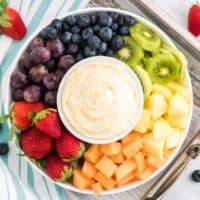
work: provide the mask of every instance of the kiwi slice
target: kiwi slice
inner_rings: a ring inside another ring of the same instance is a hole
[[[138,77],[142,85],[144,94],[144,99],[147,99],[151,93],[152,89],[152,82],[149,76],[149,74],[141,67],[142,66],[136,65],[134,69],[134,70]]]
[[[161,44],[161,40],[159,36],[151,29],[144,24],[142,23],[138,23],[136,24],[130,28],[130,32],[131,36],[138,44],[141,48],[147,51],[153,52],[157,50],[159,48]]]
[[[114,58],[115,57],[126,63],[131,67],[134,68],[136,64],[140,62],[140,61],[144,56],[143,50],[141,49],[131,37],[125,36],[124,38],[123,36],[124,43],[124,47],[123,47],[114,54]]]
[[[180,65],[172,54],[159,54],[149,59],[146,65],[146,69],[149,74],[151,79],[153,83],[157,83],[164,84],[170,81],[171,81],[179,79],[180,73]]]

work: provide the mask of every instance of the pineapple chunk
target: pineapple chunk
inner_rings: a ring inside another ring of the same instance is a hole
[[[170,134],[166,139],[166,143],[165,145],[166,149],[170,149],[175,148],[181,143],[182,139],[182,137],[179,130],[177,129],[173,129],[174,133]]]
[[[189,113],[190,107],[188,103],[186,101],[181,95],[177,93],[178,94],[175,94],[169,102],[169,105],[168,114],[173,116],[180,117],[184,116]]]
[[[167,112],[168,106],[167,102],[164,97],[165,96],[163,96],[159,94],[154,94],[150,96],[148,100],[148,106],[151,110],[152,114],[152,117],[154,120],[159,118]]]
[[[136,126],[134,130],[141,133],[145,133],[148,131],[146,130],[151,130],[152,128],[152,122],[153,124],[151,117],[151,111],[148,109],[143,109],[142,115],[139,121],[136,125]]]
[[[173,94],[170,89],[162,85],[157,84],[153,84],[152,91],[153,94],[157,94],[155,93],[163,95],[167,100],[170,100],[172,98]]]
[[[186,115],[179,117],[167,115],[165,118],[170,124],[173,128],[177,128],[183,130],[186,128],[188,122],[188,118],[189,116],[187,113]]]

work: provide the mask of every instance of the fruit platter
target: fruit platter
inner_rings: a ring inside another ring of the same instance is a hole
[[[64,188],[82,193],[95,194],[109,194],[124,191],[135,188],[147,182],[160,173],[172,160],[176,155],[186,137],[191,120],[192,112],[192,91],[190,79],[187,68],[187,61],[183,53],[179,51],[167,35],[151,22],[133,13],[109,8],[90,8],[69,13],[63,19],[55,19],[44,27],[35,32],[16,56],[15,63],[10,71],[5,90],[7,97],[6,108],[9,113],[10,138],[15,141],[24,156],[37,171]]]

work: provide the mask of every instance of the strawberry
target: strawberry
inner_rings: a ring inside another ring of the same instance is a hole
[[[188,16],[188,28],[191,33],[195,36],[199,36],[200,34],[200,1],[196,1],[198,2],[190,8]]]
[[[43,134],[38,130],[35,128],[33,128],[23,133],[20,139],[20,145],[22,149],[26,155],[33,159],[41,159],[43,158],[51,152],[52,148],[52,138],[48,136]]]
[[[56,155],[52,154],[47,157],[46,169],[47,167],[47,174],[53,179],[57,181],[59,181],[63,182],[70,178],[72,175],[72,165],[73,164],[64,162]]]
[[[76,160],[82,156],[85,150],[85,144],[77,138],[75,137],[65,129],[63,132],[61,137],[57,140],[56,141],[56,147],[58,154],[63,161],[67,162],[71,161]]]
[[[33,120],[33,123],[37,128],[39,130],[45,134],[46,134],[52,137],[57,139],[61,136],[62,132],[61,124],[59,118],[58,113],[53,109],[46,109],[42,111],[38,113],[37,113]]]
[[[21,17],[18,12],[15,9],[8,7],[7,8],[7,4],[6,0],[1,0],[0,3],[0,11],[1,9],[0,16],[0,28],[3,33],[7,35],[16,40],[18,40],[22,39],[25,35],[27,31],[26,27]]]

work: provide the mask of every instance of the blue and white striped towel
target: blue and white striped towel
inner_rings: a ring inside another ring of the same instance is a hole
[[[15,144],[11,142],[10,145],[10,150],[9,154],[0,158],[0,200],[63,200],[67,199],[63,189],[55,185],[51,182],[47,180],[42,176],[34,170],[31,167],[24,158],[16,155],[19,150],[16,148]],[[4,107],[3,103],[5,98],[7,98],[3,96],[3,86],[5,83],[6,78],[6,74],[9,68],[12,64],[14,58],[17,53],[21,47],[31,34],[37,27],[49,22],[54,18],[58,16],[63,16],[69,11],[75,10],[79,8],[86,6],[89,0],[10,0],[9,3],[10,6],[18,10],[25,21],[28,28],[28,32],[25,38],[21,41],[16,42],[9,38],[5,36],[0,36],[0,85],[2,89],[0,95],[0,101],[2,108]],[[8,138],[8,126],[4,125],[0,132],[0,142],[7,142]],[[2,113],[4,113],[4,109],[2,109]]]

